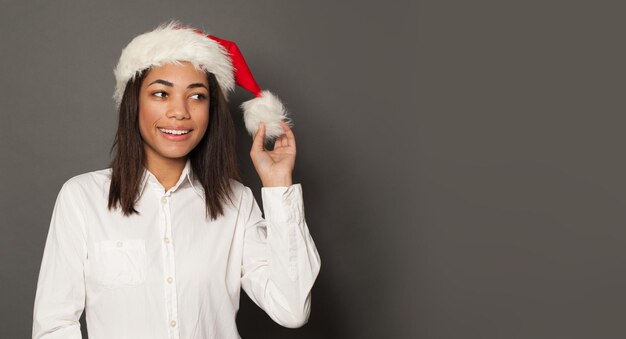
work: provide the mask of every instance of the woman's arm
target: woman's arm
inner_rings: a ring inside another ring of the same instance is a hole
[[[255,137],[250,154],[256,169],[263,183],[262,196],[265,215],[264,220],[261,211],[250,190],[246,187],[247,217],[244,239],[242,282],[242,287],[255,303],[265,310],[274,321],[286,327],[299,327],[307,322],[310,312],[310,292],[320,268],[320,258],[307,226],[304,216],[302,189],[299,184],[292,185],[292,173],[295,162],[296,150],[295,137],[288,125],[281,121],[285,134],[276,139],[274,149],[268,152],[264,147],[265,127],[262,123]]]
[[[310,292],[320,268],[320,258],[305,221],[301,186],[297,184],[286,187],[261,188],[266,219],[262,217],[260,209],[249,188],[246,188],[247,206],[249,212],[245,230],[244,241],[242,275],[242,287],[254,302],[263,309],[271,318],[282,326],[294,328],[304,325],[308,320],[310,312]]]
[[[72,339],[81,339],[81,335],[79,319],[83,311],[85,302],[85,287],[83,267],[87,252],[83,225],[84,221],[81,211],[83,205],[78,194],[68,181],[62,188],[57,198],[47,238],[40,271],[34,306],[32,335],[33,339],[51,339],[55,338]]]

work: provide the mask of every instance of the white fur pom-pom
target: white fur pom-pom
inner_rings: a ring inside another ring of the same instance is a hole
[[[251,136],[255,135],[259,127],[259,123],[262,122],[266,125],[265,136],[265,140],[273,139],[285,133],[279,123],[283,119],[291,128],[292,124],[287,116],[287,112],[281,101],[269,91],[263,90],[260,96],[245,102],[241,106],[244,113],[244,121],[247,129]]]

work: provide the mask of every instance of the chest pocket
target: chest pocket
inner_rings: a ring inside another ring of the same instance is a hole
[[[111,288],[120,287],[130,285],[137,285],[145,282],[146,276],[146,252],[144,240],[118,239],[120,240],[107,240],[94,243],[95,257],[94,264],[92,267],[95,280],[99,284]]]

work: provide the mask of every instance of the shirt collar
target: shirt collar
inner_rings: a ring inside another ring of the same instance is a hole
[[[190,160],[187,159],[185,166],[175,186],[174,186],[169,190],[172,192],[176,191],[181,184],[187,179],[190,185],[195,192],[202,197],[205,195],[201,192],[202,187],[200,183],[195,179]],[[149,180],[153,180],[156,184],[158,181],[156,178],[149,170],[145,169],[140,186],[139,192],[139,196],[142,195]]]

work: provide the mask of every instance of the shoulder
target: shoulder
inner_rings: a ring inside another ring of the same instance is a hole
[[[232,191],[233,196],[238,199],[242,197],[242,195],[243,195],[245,199],[245,196],[251,194],[251,192],[250,188],[246,186],[242,183],[241,182],[234,179],[230,179],[230,183]]]
[[[63,185],[61,189],[61,193],[74,194],[82,193],[85,194],[91,194],[100,191],[108,191],[111,179],[111,168],[84,173],[74,176],[67,180]]]
[[[232,192],[233,202],[236,202],[240,207],[245,206],[251,203],[251,201],[255,199],[252,190],[247,186],[237,180],[231,179],[230,181]]]
[[[235,192],[240,192],[244,189],[247,188],[244,184],[237,180],[233,179],[229,179],[231,187],[234,193]]]
[[[94,185],[99,186],[106,183],[110,183],[111,177],[111,168],[110,168],[89,172],[77,175],[67,180],[64,184],[64,186],[73,187],[80,187],[87,188]]]

